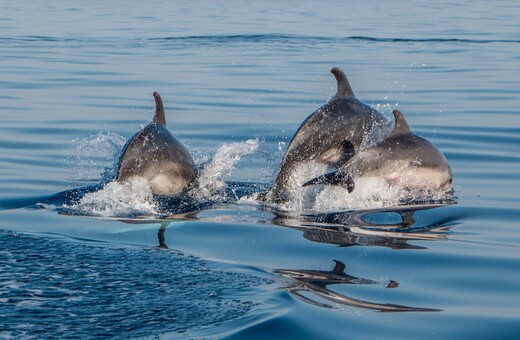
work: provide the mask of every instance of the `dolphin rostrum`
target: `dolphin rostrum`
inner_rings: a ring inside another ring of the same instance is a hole
[[[316,184],[335,185],[343,186],[350,192],[354,191],[356,181],[361,178],[382,178],[390,185],[400,185],[404,188],[411,189],[423,189],[447,192],[451,190],[452,178],[452,171],[445,156],[430,142],[412,133],[402,113],[398,110],[394,110],[395,126],[391,134],[380,143],[360,152],[353,157],[337,171],[322,175],[303,184],[305,186]]]
[[[143,177],[147,179],[154,194],[167,195],[173,195],[182,192],[195,179],[197,172],[192,158],[186,148],[167,130],[163,104],[159,93],[153,92],[156,104],[155,114],[151,122],[129,140],[123,149],[119,161],[116,181],[123,182],[133,177]]]
[[[381,129],[387,121],[379,112],[363,103],[356,98],[345,74],[340,68],[336,67],[331,70],[337,81],[337,93],[331,100],[309,116],[300,126],[294,136],[286,152],[281,164],[279,172],[272,187],[265,196],[266,201],[277,203],[282,203],[290,200],[291,184],[290,180],[297,168],[308,162],[314,162],[314,164],[325,164],[333,168],[337,168],[358,152],[366,136],[375,129]]]

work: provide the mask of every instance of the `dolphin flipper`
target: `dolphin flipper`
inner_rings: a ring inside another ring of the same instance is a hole
[[[336,171],[319,176],[307,182],[302,185],[303,187],[311,185],[321,184],[326,185],[339,185],[344,187],[350,194],[354,190],[355,186],[354,181],[351,176],[345,173],[340,171]]]

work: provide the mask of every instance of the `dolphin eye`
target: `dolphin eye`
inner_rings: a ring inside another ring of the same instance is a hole
[[[450,184],[452,184],[452,178],[450,178],[449,183]]]

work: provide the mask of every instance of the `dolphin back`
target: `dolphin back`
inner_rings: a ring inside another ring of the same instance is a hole
[[[192,158],[184,146],[168,131],[164,125],[158,124],[152,122],[131,139],[123,151],[118,164],[117,181],[123,182],[133,177],[137,176],[146,178],[150,183],[153,193],[157,194],[172,195],[179,193],[185,189],[196,177],[196,169]]]
[[[174,137],[166,127],[166,123],[163,102],[158,92],[154,92],[156,107],[154,116],[151,123],[133,136],[124,147],[119,160],[116,181],[123,182],[133,177],[143,177],[147,179],[154,194],[174,195],[186,189],[195,178],[197,173],[193,160],[186,148]]]

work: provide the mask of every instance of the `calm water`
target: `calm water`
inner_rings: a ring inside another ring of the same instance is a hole
[[[520,82],[520,5],[514,1],[441,2],[353,1],[316,5],[310,2],[274,2],[264,5],[235,2],[194,4],[180,3],[96,2],[88,5],[66,2],[1,4],[0,12],[0,338],[101,337],[281,338],[290,336],[304,338],[520,338],[520,204],[518,183],[520,179]],[[329,70],[336,65],[345,69],[357,97],[388,115],[398,106],[415,132],[433,142],[447,157],[453,169],[457,201],[454,205],[387,208],[381,212],[378,199],[341,208],[332,196],[313,209],[281,211],[241,198],[270,186],[289,140],[301,122],[335,93],[335,82]],[[110,186],[94,194],[82,189],[109,180],[114,162],[125,140],[151,120],[154,90],[163,96],[169,128],[187,146],[199,166],[205,165],[206,186],[191,200],[164,199],[152,202],[137,182],[134,187]]]

